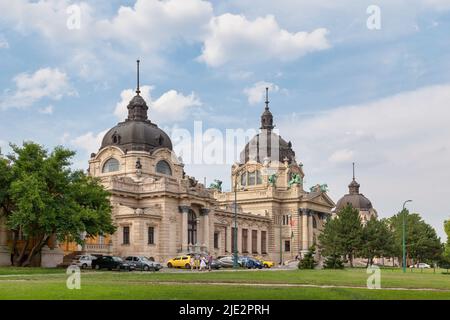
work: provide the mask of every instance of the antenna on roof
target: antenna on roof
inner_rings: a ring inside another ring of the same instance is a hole
[[[267,86],[266,88],[266,99],[265,103],[266,105],[266,109],[269,109],[269,106],[268,93],[269,88]]]
[[[137,88],[136,93],[139,95],[141,91],[140,90],[140,60],[137,60]]]

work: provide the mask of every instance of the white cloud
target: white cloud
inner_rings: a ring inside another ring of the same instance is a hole
[[[101,132],[97,134],[90,132],[87,133],[70,140],[70,143],[78,148],[83,150],[89,153],[97,152],[100,147],[103,138],[106,133],[107,133],[109,129]]]
[[[9,44],[7,40],[4,36],[0,35],[0,49],[9,49]]]
[[[331,155],[329,159],[330,162],[335,163],[348,163],[352,161],[354,157],[354,153],[352,150],[344,149],[340,149],[342,150],[337,150],[333,153]]]
[[[213,11],[212,5],[207,1],[195,0],[169,0],[165,1],[153,0],[137,0],[133,7],[121,6],[114,18],[107,20],[100,21],[97,26],[99,34],[102,38],[117,40],[127,46],[133,45],[137,45],[147,52],[150,51],[159,50],[174,41],[197,41],[201,39],[206,31],[206,26],[212,15]]]
[[[74,95],[75,91],[71,87],[66,73],[62,72],[58,69],[46,68],[42,68],[32,74],[26,73],[22,73],[14,77],[13,81],[15,82],[16,87],[13,93],[6,92],[0,102],[0,107],[5,108],[15,107],[18,108],[28,107],[32,105],[36,102],[44,98],[47,98],[51,100],[59,100],[63,97],[69,95]]]
[[[302,32],[292,33],[281,28],[273,16],[260,17],[252,21],[248,20],[245,16],[226,13],[211,20],[209,33],[204,41],[203,51],[199,59],[210,66],[217,67],[231,61],[242,63],[256,62],[270,59],[274,59],[284,61],[294,60],[310,52],[328,49],[330,45],[326,37],[328,32],[325,28],[320,28],[310,32]]]
[[[247,96],[248,102],[251,106],[252,105],[259,103],[263,101],[265,96],[265,90],[267,87],[271,91],[275,92],[279,91],[279,87],[275,84],[270,82],[260,81],[256,83],[251,87],[247,88],[246,87],[243,91],[246,96]]]
[[[151,96],[151,91],[155,88],[152,86],[143,86],[139,89],[141,90],[141,95],[147,103],[149,110],[149,117],[153,122],[160,123],[170,122],[183,120],[187,114],[189,108],[202,106],[202,104],[200,100],[193,91],[189,96],[171,89],[155,100]],[[131,89],[126,89],[121,92],[121,100],[116,105],[114,113],[120,121],[124,120],[128,114],[127,105],[136,93]]]
[[[332,197],[337,201],[343,194],[348,192],[347,185],[351,179],[351,161],[357,162],[357,180],[362,185],[361,190],[371,200],[382,217],[390,216],[400,209],[402,201],[410,198],[414,199],[411,209],[420,213],[443,235],[442,222],[449,218],[450,208],[448,201],[450,173],[448,166],[450,162],[450,128],[448,124],[450,113],[448,106],[450,99],[450,85],[434,86],[400,94],[362,105],[342,107],[310,117],[294,115],[283,121],[278,121],[277,126],[285,137],[292,141],[298,157],[305,165],[308,183],[327,182],[330,187]]]
[[[47,105],[49,106],[39,109],[39,113],[44,114],[48,114],[48,115],[53,113],[54,109],[53,105]]]

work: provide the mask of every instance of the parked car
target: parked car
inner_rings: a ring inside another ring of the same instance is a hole
[[[125,258],[125,262],[127,262],[131,264],[135,267],[136,270],[146,271],[150,271],[150,270],[154,271],[158,271],[163,268],[161,264],[154,261],[151,261],[147,258],[143,256],[129,256]]]
[[[118,270],[124,270],[131,271],[135,269],[134,265],[124,261],[122,258],[114,256],[110,256],[106,255],[107,256],[102,256],[92,261],[92,269],[101,270],[99,269]]]
[[[221,268],[222,268],[222,263],[217,259],[213,259],[211,264],[211,268],[217,270]]]
[[[220,262],[222,267],[226,268],[230,268],[234,267],[234,256],[219,256],[217,260]],[[241,267],[243,262],[242,257],[238,257],[238,266]]]
[[[431,266],[425,263],[418,263],[414,265],[409,266],[411,267],[409,268],[421,268],[419,269],[431,268]]]
[[[170,268],[184,268],[188,269],[191,268],[190,259],[191,257],[188,255],[182,255],[184,256],[179,256],[168,260],[167,263],[167,267]]]
[[[242,258],[242,266],[247,268],[250,269],[261,269],[263,268],[263,264],[258,260],[254,258],[245,256],[247,257],[245,257]]]
[[[264,268],[271,268],[275,265],[273,261],[269,260],[260,259],[256,259],[261,262]]]
[[[72,264],[77,266],[83,269],[90,268],[92,265],[92,261],[98,258],[96,256],[88,255],[78,255],[72,260]]]

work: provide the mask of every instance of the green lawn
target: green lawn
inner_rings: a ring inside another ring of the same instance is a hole
[[[0,268],[0,299],[247,299],[397,299],[450,299],[450,276],[439,271],[434,274],[432,270],[403,273],[399,270],[383,269],[381,275],[381,290],[370,290],[365,288],[368,275],[364,269],[326,270],[259,271],[221,272],[146,273],[134,272],[83,272],[81,276],[81,290],[70,290],[66,288],[66,276],[62,269],[24,269]],[[276,284],[322,285],[343,286],[334,288],[306,287],[283,287]],[[389,288],[434,289],[430,290],[385,290]],[[270,284],[265,286],[257,285],[242,285],[245,284]],[[362,288],[342,288],[346,286]]]

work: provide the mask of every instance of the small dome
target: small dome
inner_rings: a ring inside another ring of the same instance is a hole
[[[152,152],[161,148],[167,148],[172,151],[172,143],[168,135],[155,124],[148,120],[147,113],[148,108],[146,102],[138,93],[130,102],[128,106],[128,118],[123,122],[121,122],[107,132],[104,137],[102,142],[101,149],[102,149],[108,146],[116,146],[120,148],[124,151],[143,151]]]
[[[354,178],[348,186],[349,188],[349,193],[345,195],[337,202],[335,211],[339,211],[349,204],[351,204],[353,208],[364,211],[367,211],[373,208],[371,201],[364,196],[364,195],[359,192],[360,185]]]
[[[338,211],[342,209],[348,205],[349,204],[351,204],[353,208],[364,211],[367,211],[373,208],[370,200],[366,198],[363,194],[347,194],[344,196],[337,202],[336,207],[336,211]]]

